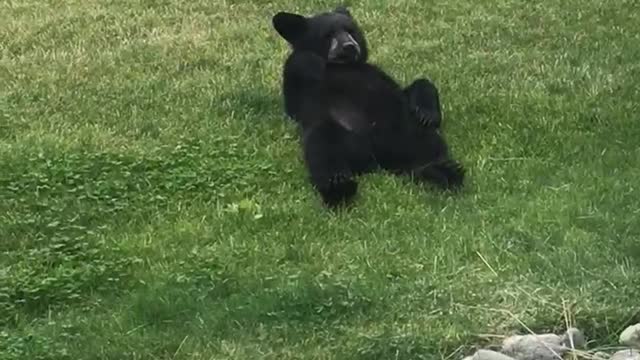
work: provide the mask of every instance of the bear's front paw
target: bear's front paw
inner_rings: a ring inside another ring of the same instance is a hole
[[[441,119],[439,114],[433,111],[426,110],[419,106],[414,107],[414,114],[421,126],[428,128],[439,128],[441,124]]]
[[[340,174],[338,174],[333,177],[325,184],[319,187],[319,191],[325,204],[326,205],[331,208],[335,208],[340,206],[347,205],[354,197],[357,191],[357,182],[351,178]]]

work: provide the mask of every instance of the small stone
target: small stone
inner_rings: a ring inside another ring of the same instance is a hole
[[[633,325],[626,328],[620,335],[619,339],[620,343],[628,346],[640,349],[640,322],[639,324]]]
[[[563,337],[562,345],[570,349],[580,349],[585,347],[586,343],[586,339],[583,333],[579,329],[575,328],[568,328]]]
[[[503,353],[519,360],[557,360],[558,356],[562,356],[569,348],[563,345],[564,338],[555,334],[542,334],[538,335],[518,335],[509,337],[503,341],[502,350]]]
[[[605,352],[600,351],[593,354],[593,359],[591,360],[610,360],[610,357],[611,355]]]
[[[611,360],[640,360],[640,351],[633,349],[628,349],[626,350],[622,350],[615,353],[613,355],[610,359]]]
[[[511,357],[494,351],[488,350],[479,350],[472,356],[467,357],[463,360],[516,360]]]

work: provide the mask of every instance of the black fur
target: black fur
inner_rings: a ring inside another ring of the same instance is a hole
[[[309,17],[282,12],[273,17],[273,27],[292,46],[292,51],[285,63],[283,74],[283,94],[286,114],[301,125],[305,160],[312,183],[322,197],[325,204],[332,207],[348,203],[357,192],[356,176],[380,168],[399,175],[408,175],[419,181],[426,181],[445,189],[454,189],[462,186],[465,172],[462,166],[450,157],[447,144],[439,131],[442,119],[439,96],[436,87],[427,79],[418,79],[404,89],[382,70],[368,62],[368,51],[365,37],[347,9],[339,8],[333,11]],[[328,54],[342,45],[334,40],[349,38],[335,34],[349,35],[359,46],[359,53],[347,61],[337,62]]]

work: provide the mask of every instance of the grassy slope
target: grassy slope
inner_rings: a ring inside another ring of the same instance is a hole
[[[636,1],[549,0],[542,6],[513,0],[485,1],[455,0],[432,5],[416,0],[386,2],[374,0],[354,2],[353,11],[369,35],[373,59],[404,83],[419,76],[430,76],[442,90],[447,134],[455,154],[469,167],[469,185],[459,197],[422,189],[403,180],[379,174],[363,178],[358,206],[348,214],[332,215],[321,208],[306,179],[294,127],[283,119],[279,95],[279,73],[287,48],[270,27],[270,16],[282,8],[310,12],[331,7],[333,2],[140,0],[134,1],[25,0],[0,2],[0,323],[0,359],[323,359],[436,358],[454,355],[460,346],[482,343],[476,334],[523,331],[522,322],[536,332],[563,328],[563,300],[581,328],[601,344],[615,340],[613,332],[637,316],[640,261],[637,179],[640,175],[638,109],[640,65],[639,9]]]

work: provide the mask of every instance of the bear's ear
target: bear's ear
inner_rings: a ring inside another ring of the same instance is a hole
[[[348,16],[351,17],[351,14],[347,7],[348,6],[342,5],[340,6],[338,6],[334,11],[334,12],[343,14]]]
[[[298,38],[302,33],[306,31],[307,25],[307,20],[304,16],[296,14],[284,12],[279,12],[273,17],[272,21],[273,25],[276,30],[283,38],[291,43],[295,42],[296,38]]]

